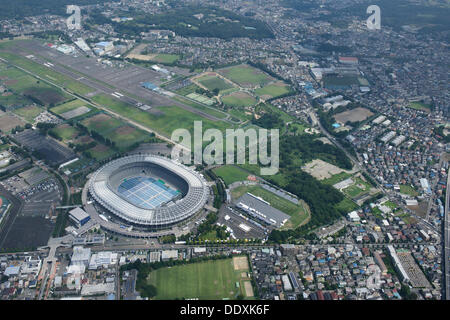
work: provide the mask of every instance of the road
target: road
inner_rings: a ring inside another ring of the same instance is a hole
[[[446,197],[445,202],[444,225],[444,263],[443,261],[445,272],[445,300],[450,300],[450,266],[449,262],[450,254],[450,234],[449,230],[450,228],[449,213],[450,191],[450,168],[447,176]]]

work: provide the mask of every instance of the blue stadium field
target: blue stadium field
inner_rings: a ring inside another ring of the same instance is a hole
[[[165,185],[164,181],[148,177],[134,177],[136,178],[125,179],[120,185],[117,192],[124,198],[135,205],[145,209],[153,209],[162,205],[172,200],[180,194],[179,190],[174,190]]]

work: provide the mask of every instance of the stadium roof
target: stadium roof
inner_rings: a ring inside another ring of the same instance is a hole
[[[94,199],[107,209],[121,218],[129,222],[142,225],[155,226],[163,226],[173,224],[181,221],[191,216],[203,208],[207,200],[209,193],[209,189],[203,177],[195,171],[170,159],[159,156],[151,155],[132,155],[112,161],[99,169],[91,178],[89,184],[89,190]],[[169,171],[177,176],[188,184],[188,190],[185,196],[171,205],[149,209],[142,208],[135,205],[126,200],[117,193],[111,186],[109,182],[111,176],[122,170],[126,167],[129,168],[136,164],[136,172],[140,172],[140,167],[146,163],[156,165]]]

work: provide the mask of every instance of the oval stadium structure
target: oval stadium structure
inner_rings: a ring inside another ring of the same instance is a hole
[[[193,170],[168,158],[152,155],[132,155],[109,162],[94,173],[89,182],[89,191],[93,198],[106,209],[120,218],[137,225],[152,227],[163,227],[173,225],[190,217],[203,208],[207,201],[209,193],[209,189],[205,180],[200,174]]]

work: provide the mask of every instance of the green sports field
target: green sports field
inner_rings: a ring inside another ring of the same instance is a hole
[[[234,182],[247,180],[247,178],[249,174],[243,170],[239,168],[232,165],[226,165],[213,169],[213,170],[215,174],[223,179],[226,185],[227,184],[228,185]]]
[[[233,86],[225,81],[221,78],[217,76],[214,76],[206,75],[197,79],[197,81],[211,91],[212,91],[218,88],[219,92],[233,88]]]
[[[68,124],[62,124],[52,129],[51,131],[61,138],[65,142],[72,140],[77,136],[79,132],[75,127],[71,126]]]
[[[13,110],[14,113],[20,116],[26,120],[28,122],[33,122],[35,117],[37,117],[42,111],[43,113],[43,108],[38,107],[33,105],[29,105],[24,107]]]
[[[258,102],[255,98],[248,94],[244,92],[235,92],[231,94],[223,97],[222,98],[222,102],[226,105],[236,107],[247,107],[255,105]]]
[[[272,80],[272,78],[264,73],[260,70],[252,67],[248,65],[237,65],[239,66],[234,66],[222,69],[217,71],[227,78],[238,84],[243,87],[258,85],[264,85]]]
[[[277,84],[271,84],[255,90],[256,95],[257,95],[261,97],[265,97],[267,96],[273,98],[281,96],[290,92],[290,90],[289,86],[285,85]]]
[[[172,64],[177,61],[179,60],[180,56],[175,54],[158,54],[152,58],[152,62],[153,61],[164,64]]]
[[[156,287],[157,291],[156,300],[169,300],[186,298],[187,299],[197,298],[201,300],[222,299],[236,299],[239,294],[245,296],[241,274],[245,270],[234,271],[233,261],[230,257],[229,259],[215,260],[175,266],[168,268],[161,268],[154,271],[150,272],[147,279],[148,283]],[[236,282],[240,283],[239,287],[236,286]]]

